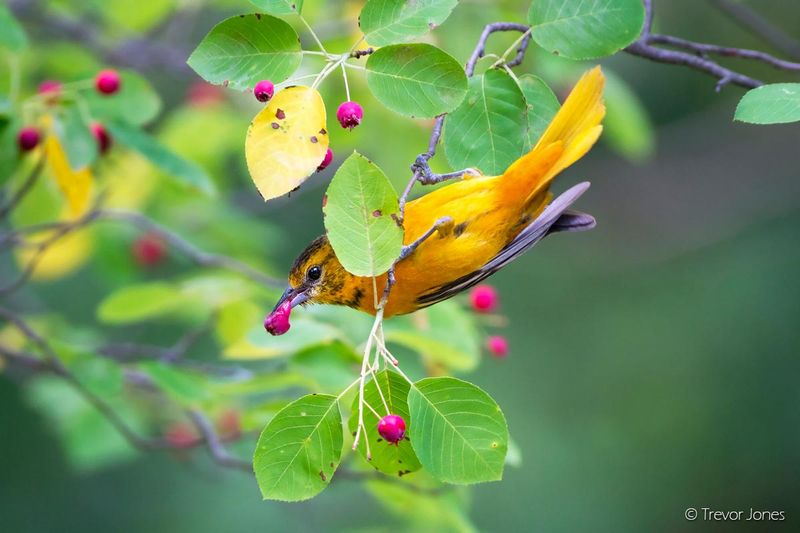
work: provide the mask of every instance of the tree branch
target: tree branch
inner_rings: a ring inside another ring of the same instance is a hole
[[[719,91],[725,85],[732,83],[747,88],[754,88],[764,84],[760,81],[721,66],[712,60],[689,53],[680,51],[666,50],[652,46],[652,36],[651,32],[653,16],[652,0],[643,0],[645,11],[645,23],[639,39],[624,49],[628,53],[649,59],[658,62],[681,65],[706,73],[719,79],[715,89]]]
[[[776,49],[794,59],[800,59],[800,43],[789,35],[766,20],[743,3],[729,0],[711,0],[716,6],[720,10],[741,26],[749,30],[755,35],[770,44]]]

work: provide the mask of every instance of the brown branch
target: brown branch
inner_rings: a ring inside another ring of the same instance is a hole
[[[207,444],[207,447],[212,458],[216,463],[222,466],[238,469],[249,473],[253,473],[253,465],[251,461],[247,461],[231,455],[225,447],[210,420],[202,412],[197,409],[188,409],[186,413]]]
[[[0,206],[0,219],[6,218],[20,203],[35,184],[39,177],[44,166],[45,158],[41,156],[34,167],[20,187],[15,192],[10,195],[9,199],[4,205]]]
[[[156,234],[172,247],[177,250],[199,266],[210,268],[221,268],[235,272],[261,285],[269,287],[283,287],[285,282],[268,276],[248,265],[230,257],[206,252],[193,245],[179,235],[138,212],[108,209],[97,211],[97,219],[124,222],[132,225],[144,231]]]
[[[659,44],[663,44],[683,49],[694,53],[703,56],[710,54],[743,59],[747,59],[759,61],[779,69],[794,71],[800,71],[800,63],[783,60],[764,52],[754,50],[728,47],[711,44],[699,43],[668,35],[652,34],[649,38],[649,43]]]
[[[745,28],[758,37],[770,44],[776,49],[794,59],[800,59],[800,42],[793,38],[742,3],[729,0],[711,0],[716,6],[720,10],[741,26]]]
[[[658,62],[686,66],[717,78],[716,90],[720,91],[726,84],[733,84],[750,89],[763,85],[761,81],[720,65],[716,62],[704,56],[695,55],[711,53],[731,57],[758,60],[779,68],[785,68],[789,70],[798,70],[797,64],[777,59],[767,54],[750,50],[697,43],[681,39],[651,33],[653,13],[652,0],[643,0],[646,15],[643,30],[638,40],[624,49],[628,53]],[[653,44],[665,44],[678,47],[692,52],[662,49]]]

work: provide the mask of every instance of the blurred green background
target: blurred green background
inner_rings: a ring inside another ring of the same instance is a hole
[[[603,142],[556,182],[558,191],[584,178],[594,185],[578,206],[598,218],[596,231],[553,237],[490,280],[500,291],[512,353],[505,361],[486,358],[469,379],[491,393],[502,407],[523,457],[521,468],[507,468],[504,481],[474,487],[470,517],[481,531],[677,531],[709,528],[709,523],[686,523],[685,508],[785,510],[786,523],[717,525],[722,529],[798,529],[800,464],[800,282],[800,176],[796,155],[800,133],[798,125],[760,127],[732,123],[733,110],[743,90],[731,86],[716,94],[712,77],[620,54],[602,62],[632,88],[652,123],[652,133],[641,118],[624,113],[615,140]],[[246,531],[395,530],[398,523],[354,483],[344,479],[312,501],[300,504],[262,502],[253,477],[214,466],[200,450],[182,458],[156,453],[90,472],[78,472],[67,462],[50,421],[31,405],[17,382],[0,378],[0,517],[3,531],[149,531]],[[243,132],[258,107],[248,96],[229,94],[222,109],[186,105],[186,89],[199,79],[193,72],[136,57],[134,48],[111,62],[144,61],[142,70],[167,102],[158,129],[175,147],[209,168],[246,233],[228,228],[232,241],[226,253],[258,258],[279,274],[322,227],[319,204],[331,171],[314,177],[299,193],[263,206],[248,178],[243,162]],[[103,60],[80,56],[81,45],[48,27],[44,15],[63,16],[84,22],[112,45],[172,24],[182,29],[161,38],[183,58],[214,24],[229,14],[252,10],[245,1],[185,2],[162,0],[148,3],[156,14],[148,21],[139,2],[10,2],[38,47],[28,58],[32,87],[42,78],[77,76],[94,71]],[[392,115],[371,99],[361,78],[351,75],[351,89],[366,108],[366,120],[356,131],[331,133],[338,163],[354,148],[374,159],[399,185],[408,178],[408,165],[427,143],[428,126]],[[769,49],[706,2],[655,1],[658,31],[701,41]],[[94,322],[95,304],[120,279],[109,274],[107,257],[64,280],[40,287],[35,298],[79,324]],[[528,2],[464,1],[431,38],[463,63],[485,22],[524,20]],[[362,4],[308,0],[304,11],[337,51],[353,41],[348,24]],[[193,211],[194,202],[175,193],[162,200],[179,230],[189,226],[200,244],[215,230]],[[748,4],[789,32],[800,27],[800,3],[765,0]],[[573,77],[534,50],[519,71],[542,74],[562,96]],[[789,79],[760,65],[736,62],[735,66],[766,80]],[[175,339],[166,328],[126,332],[153,341]],[[323,87],[327,102],[342,100],[342,87],[331,78]],[[490,46],[500,52],[514,39],[501,36]],[[76,284],[83,287],[79,301],[72,297]],[[206,150],[207,143],[226,150]]]

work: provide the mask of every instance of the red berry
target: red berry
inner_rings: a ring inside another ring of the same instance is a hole
[[[290,329],[290,322],[289,320],[292,308],[291,307],[291,300],[287,299],[274,311],[267,316],[264,321],[264,327],[271,335],[275,336],[282,335]]]
[[[317,169],[318,172],[323,170],[328,167],[333,160],[333,154],[332,149],[328,148],[324,157]]]
[[[472,306],[475,311],[483,313],[489,313],[493,311],[497,308],[499,301],[499,297],[497,292],[491,285],[479,285],[470,291],[470,301]]]
[[[257,100],[261,102],[265,102],[269,101],[272,97],[274,93],[274,85],[271,81],[267,80],[261,80],[255,85],[254,90],[254,94]]]
[[[216,104],[220,102],[224,99],[224,93],[220,87],[201,81],[199,81],[192,84],[187,91],[187,102],[191,105],[197,107],[202,107]]]
[[[121,81],[119,74],[114,70],[107,69],[99,72],[95,79],[95,86],[98,91],[103,94],[110,95],[115,93],[120,89]]]
[[[239,413],[233,409],[226,409],[219,417],[217,421],[217,425],[220,435],[227,437],[237,437],[241,432],[241,425]]]
[[[111,147],[113,143],[112,138],[103,125],[99,123],[93,123],[90,127],[93,135],[97,142],[99,151],[101,155],[106,153]]]
[[[159,236],[152,234],[145,234],[137,239],[133,244],[132,251],[135,259],[138,264],[144,267],[152,267],[163,261],[166,255],[166,247],[163,241]]]
[[[395,444],[399,442],[404,438],[406,429],[406,424],[402,417],[398,415],[391,415],[391,414],[384,417],[379,421],[378,428],[378,432],[387,442]]]
[[[509,351],[509,347],[508,342],[506,338],[501,336],[492,336],[487,339],[486,345],[488,349],[492,356],[499,358],[503,358],[507,356]]]
[[[186,423],[177,422],[170,425],[166,430],[165,435],[165,439],[171,447],[181,449],[190,448],[198,442],[198,436],[193,427]]]
[[[337,119],[343,128],[349,128],[350,130],[359,125],[363,117],[363,109],[358,103],[351,101],[347,101],[340,105],[337,110]]]
[[[40,133],[36,128],[30,126],[22,128],[19,132],[17,139],[18,145],[21,151],[26,152],[33,150],[40,142]]]
[[[44,96],[44,100],[48,103],[53,103],[58,101],[62,89],[62,85],[59,81],[53,80],[46,80],[41,82],[38,88],[38,93]]]

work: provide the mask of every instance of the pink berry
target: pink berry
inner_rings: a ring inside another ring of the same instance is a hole
[[[396,444],[404,438],[406,429],[406,424],[402,417],[398,415],[390,415],[385,416],[379,421],[378,428],[378,432],[388,443]]]
[[[165,432],[165,439],[170,446],[174,448],[183,449],[189,448],[195,445],[198,441],[198,436],[193,427],[185,423],[177,422],[170,425]]]
[[[228,437],[235,437],[241,434],[241,422],[239,413],[234,409],[226,409],[219,417],[216,425],[221,436]]]
[[[271,99],[274,94],[274,85],[271,81],[267,80],[261,80],[255,85],[254,90],[254,94],[257,100],[261,102],[267,102]]]
[[[509,347],[508,342],[506,338],[501,336],[492,336],[487,339],[486,345],[488,349],[492,356],[499,358],[503,358],[507,356],[509,351]]]
[[[137,239],[133,244],[132,251],[135,259],[138,264],[144,267],[152,267],[163,261],[166,255],[166,247],[163,241],[159,236],[152,234],[145,234]]]
[[[115,93],[120,89],[121,81],[119,74],[114,70],[109,69],[107,70],[103,70],[98,73],[95,79],[95,86],[98,91],[103,94],[110,95]]]
[[[186,98],[189,105],[196,107],[202,107],[214,105],[224,100],[224,93],[220,87],[201,81],[197,81],[189,87]]]
[[[91,131],[97,142],[99,151],[101,155],[106,153],[111,147],[113,143],[112,138],[104,126],[99,123],[94,123],[90,125]]]
[[[46,80],[41,82],[38,88],[38,93],[44,97],[45,102],[49,103],[53,103],[57,102],[60,96],[62,88],[62,84],[58,81],[54,80]]]
[[[317,169],[318,172],[323,170],[328,167],[333,160],[333,154],[332,149],[328,148],[324,157]]]
[[[290,322],[289,320],[292,308],[290,299],[287,299],[272,313],[267,316],[264,321],[264,326],[267,332],[274,336],[282,335],[290,329]]]
[[[340,105],[337,110],[337,119],[343,128],[349,128],[350,130],[359,125],[363,117],[363,109],[358,103],[351,101],[347,101]]]
[[[495,288],[489,285],[478,285],[470,293],[470,301],[473,309],[478,312],[485,313],[489,313],[493,311],[497,308],[499,301],[499,297]]]
[[[30,126],[22,128],[19,132],[17,139],[18,145],[21,151],[26,152],[33,150],[40,142],[40,133],[36,128]]]

